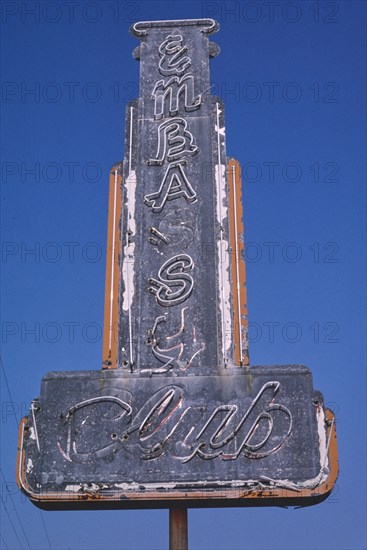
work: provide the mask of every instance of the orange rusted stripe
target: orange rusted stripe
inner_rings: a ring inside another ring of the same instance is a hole
[[[229,221],[230,243],[232,288],[233,304],[233,320],[234,364],[238,366],[246,366],[249,364],[248,343],[248,318],[246,284],[246,275],[244,249],[244,236],[241,177],[241,171],[240,164],[235,159],[230,159],[228,163],[228,184],[229,192],[228,196],[229,204]]]
[[[121,251],[120,224],[122,208],[122,198],[121,194],[122,176],[122,162],[114,165],[110,172],[108,214],[108,230],[107,241],[106,264],[105,296],[104,311],[103,345],[102,354],[102,369],[113,369],[117,367],[118,335],[118,321],[119,289],[120,281],[119,258]]]
[[[23,439],[22,436],[24,427],[27,421],[27,417],[23,417],[20,422],[18,433],[18,443],[16,463],[16,482],[20,490],[21,489],[22,489],[21,483],[21,479],[25,479],[24,470],[24,463],[21,463],[21,451],[23,443]]]

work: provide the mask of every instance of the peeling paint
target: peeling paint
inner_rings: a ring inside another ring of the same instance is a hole
[[[31,473],[33,469],[33,462],[30,458],[27,460],[26,471],[27,473]]]
[[[122,267],[122,274],[124,285],[124,290],[123,294],[122,307],[124,311],[129,311],[132,305],[134,294],[134,281],[135,271],[134,267],[135,261],[135,245],[133,238],[136,232],[135,209],[136,172],[132,170],[126,181],[128,217],[127,243],[123,243],[124,247],[124,259]]]
[[[72,492],[76,493],[81,491],[82,487],[82,484],[78,484],[74,485],[68,485],[65,487],[65,491],[68,492]]]
[[[223,225],[228,216],[228,210],[225,199],[226,193],[225,166],[222,164],[215,166],[215,177],[217,197],[217,221],[220,228],[221,235],[217,243],[218,263],[219,267],[218,272],[218,287],[221,298],[219,304],[221,315],[222,338],[223,344],[223,353],[224,357],[228,357],[231,345],[232,323],[230,296],[231,289],[230,280],[229,260],[230,260],[228,240],[223,238]]]
[[[124,257],[122,265],[122,278],[124,287],[122,301],[122,310],[128,313],[129,343],[129,351],[130,367],[134,364],[133,347],[132,318],[132,306],[134,297],[135,281],[135,246],[136,230],[135,207],[136,181],[136,172],[131,169],[126,180],[126,187],[127,221],[126,242],[122,244],[124,248]],[[130,148],[132,141],[132,115],[130,121]],[[131,156],[129,161],[131,164]]]

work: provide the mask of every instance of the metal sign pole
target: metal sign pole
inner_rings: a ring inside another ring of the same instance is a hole
[[[187,508],[169,508],[169,550],[188,550],[188,533]]]

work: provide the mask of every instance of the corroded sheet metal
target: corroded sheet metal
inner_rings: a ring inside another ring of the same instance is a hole
[[[229,211],[225,143],[224,108],[220,99],[210,95],[209,58],[218,52],[218,47],[209,42],[208,35],[217,29],[216,22],[209,20],[140,23],[133,26],[133,33],[142,41],[134,56],[140,61],[140,98],[127,105],[123,192],[121,281],[118,366],[131,373],[162,375],[172,370],[178,375],[213,375],[234,363],[233,329],[237,321],[233,317],[234,294],[229,236]]]
[[[121,241],[120,237],[121,233],[121,220],[122,200],[121,196],[122,178],[122,163],[118,163],[113,166],[110,172],[108,212],[108,226],[106,256],[106,271],[105,292],[104,315],[103,345],[102,352],[103,359],[102,362],[102,368],[116,368],[117,364],[118,340],[118,322],[119,318],[118,299],[120,283],[120,273],[119,264],[121,252]]]
[[[229,214],[230,249],[233,298],[233,334],[232,334],[234,349],[234,364],[244,366],[249,365],[248,318],[246,282],[245,253],[242,198],[242,184],[240,164],[234,159],[230,159],[228,163],[228,192]]]
[[[231,503],[235,499],[245,500],[255,496],[264,498],[264,502],[278,497],[291,506],[309,497],[314,503],[331,491],[336,474],[331,468],[330,445],[333,435],[333,421],[324,410],[321,394],[313,390],[311,374],[307,367],[292,365],[273,367],[254,367],[241,374],[230,374],[221,376],[145,378],[124,376],[121,370],[49,373],[43,380],[40,398],[32,404],[32,413],[22,426],[18,469],[19,483],[34,502],[51,506],[79,507],[83,502],[129,507],[134,499],[147,506],[161,506],[175,500],[196,501],[196,505],[208,499]]]

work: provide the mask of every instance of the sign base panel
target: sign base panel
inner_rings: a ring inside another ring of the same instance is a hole
[[[43,377],[40,397],[32,402],[30,415],[21,422],[17,471],[19,487],[39,506],[50,509],[103,508],[150,508],[179,506],[308,505],[324,500],[332,490],[337,474],[335,426],[333,414],[324,408],[322,395],[313,389],[310,369],[299,365],[224,368],[219,375],[151,377],[124,373],[120,369],[108,371],[52,372]]]

